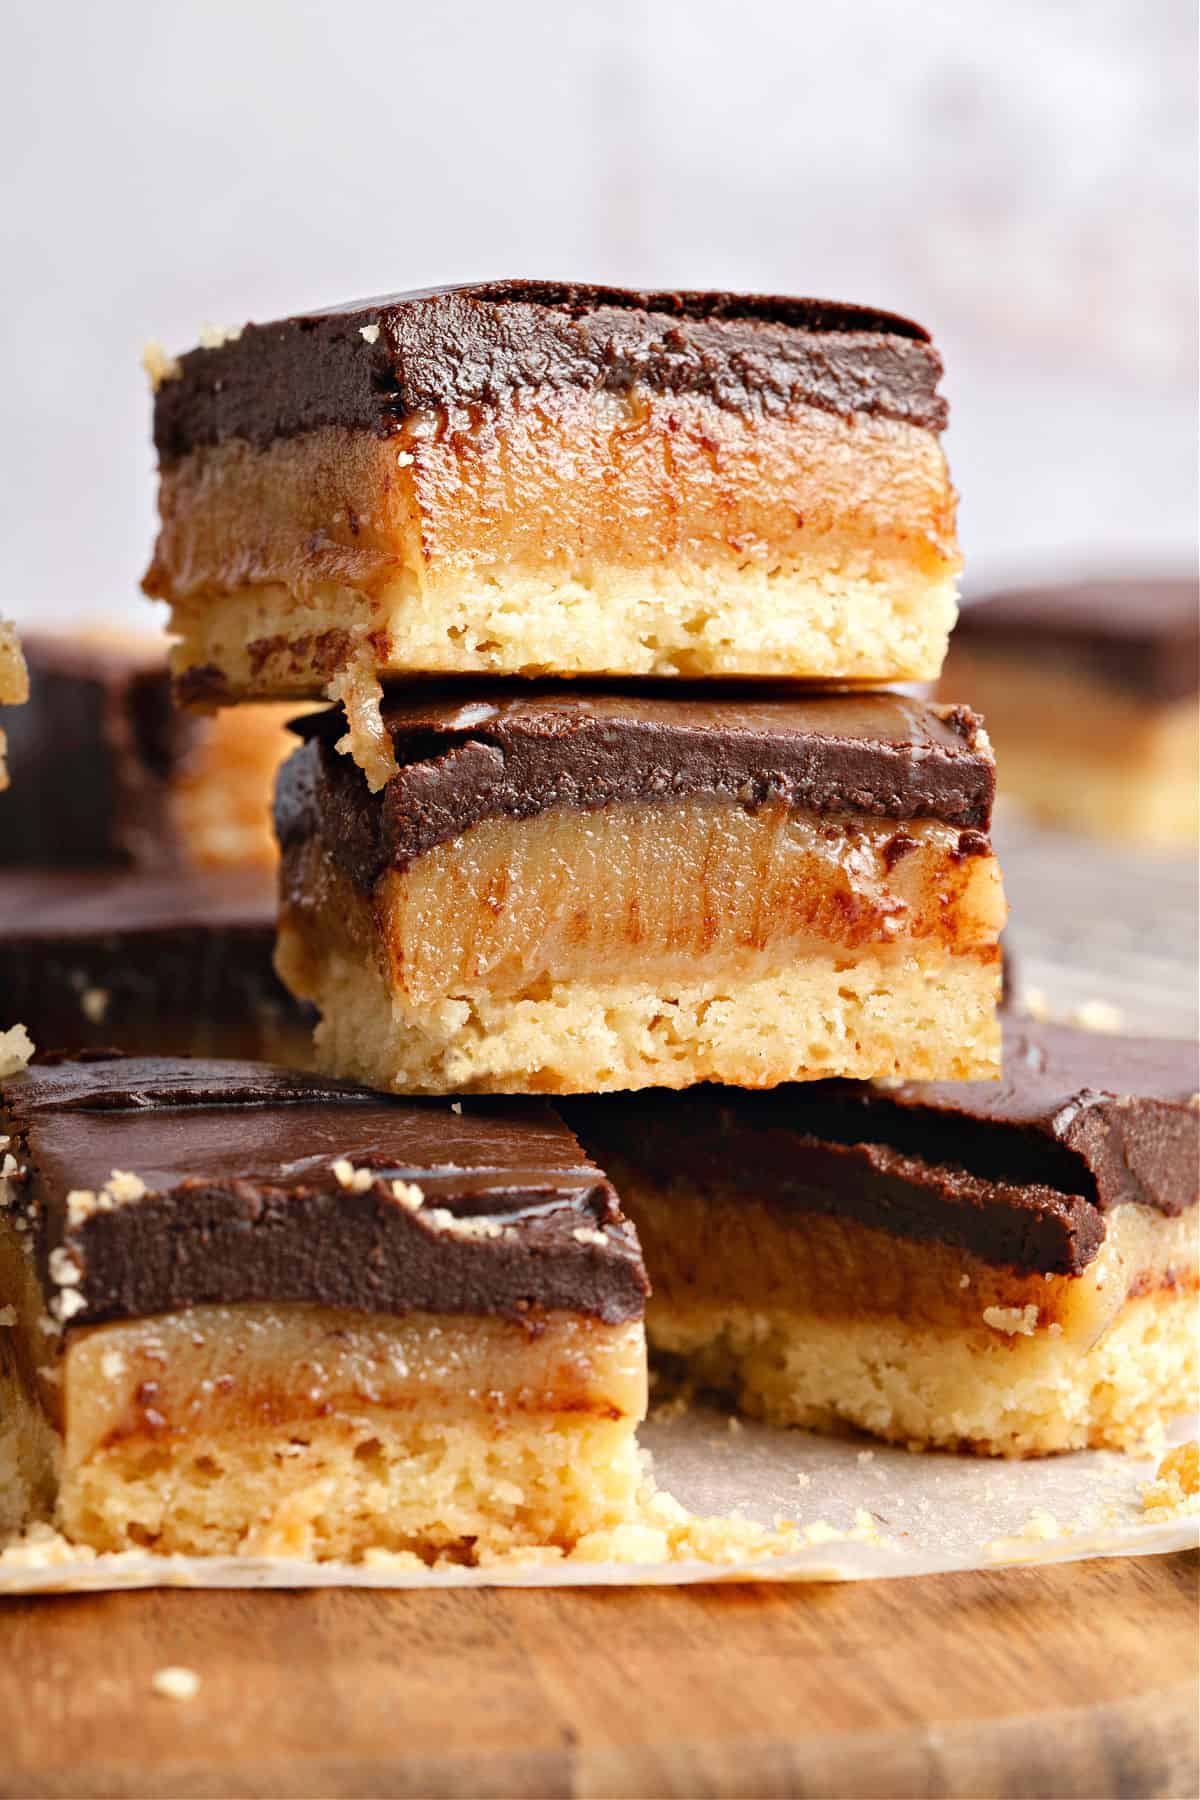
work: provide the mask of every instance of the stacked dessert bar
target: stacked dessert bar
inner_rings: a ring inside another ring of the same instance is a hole
[[[276,816],[285,859],[278,963],[288,985],[319,1008],[318,1059],[329,1071],[399,1092],[583,1092],[719,1080],[752,1088],[823,1075],[950,1078],[994,1075],[1002,893],[987,834],[995,773],[986,738],[970,712],[863,689],[937,676],[947,639],[958,563],[936,353],[920,327],[889,315],[801,300],[495,284],[409,295],[260,327],[186,356],[157,391],[162,527],[146,589],[170,602],[181,692],[210,702],[327,694],[343,706],[304,725],[305,744],[284,770]]]
[[[36,1063],[0,1084],[9,1205],[0,1216],[0,1268],[12,1326],[0,1339],[16,1512],[52,1508],[74,1539],[97,1546],[357,1555],[371,1549],[472,1558],[596,1545],[632,1514],[641,1478],[635,1432],[646,1406],[646,1335],[779,1423],[851,1422],[893,1438],[1014,1453],[1128,1439],[1175,1402],[1188,1374],[1183,1316],[1195,1122],[1175,1068],[1149,1054],[1112,1094],[1083,1047],[1010,1040],[1003,1084],[997,1008],[1003,895],[988,836],[995,773],[986,735],[971,712],[887,690],[937,676],[953,614],[956,552],[936,354],[921,328],[884,314],[808,301],[493,284],[407,295],[245,330],[161,367],[156,406],[163,527],[146,587],[171,603],[180,694],[198,704],[324,699],[279,776],[280,973],[318,1011],[315,1076],[244,1064],[102,1058]],[[1125,1355],[1095,1356],[1096,1338],[1119,1323],[1138,1370],[1118,1405]]]

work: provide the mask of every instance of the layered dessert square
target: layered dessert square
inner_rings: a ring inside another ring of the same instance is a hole
[[[955,612],[957,552],[953,497],[939,435],[946,421],[939,358],[922,327],[882,311],[821,301],[708,292],[647,292],[541,282],[495,282],[390,296],[235,331],[158,368],[155,413],[162,524],[145,591],[170,603],[183,693],[208,700],[322,693],[416,672],[532,675],[789,676],[862,683],[936,677]]]
[[[14,792],[0,802],[0,865],[118,865],[145,870],[272,867],[276,856],[269,814],[275,770],[290,744],[284,726],[293,709],[281,704],[249,706],[207,717],[174,706],[165,643],[153,637],[99,628],[75,634],[27,634],[24,645],[31,683],[30,701],[7,727]]]
[[[0,706],[7,707],[24,703],[28,696],[28,675],[20,643],[13,626],[0,618]],[[7,737],[5,730],[0,730],[0,792],[7,788],[10,779],[6,762]]]
[[[682,1357],[692,1376],[733,1392],[747,1411],[776,1423],[824,1428],[847,1423],[890,1440],[1012,1456],[1091,1447],[1130,1448],[1196,1400],[1200,1106],[1196,1048],[1183,1041],[1120,1038],[1008,1020],[1001,1083],[869,1085],[829,1082],[742,1096],[716,1089],[570,1101],[565,1113],[587,1147],[604,1161],[640,1234],[654,1287],[647,1323],[652,1346]]]
[[[0,1025],[20,1020],[40,1050],[75,1051],[117,1047],[131,1054],[262,1058],[302,1066],[311,1062],[312,1011],[284,988],[273,968],[277,903],[273,881],[254,869],[140,874],[118,869],[0,868]]]
[[[291,991],[320,1009],[315,1052],[322,1068],[400,1092],[578,1092],[721,1081],[751,1087],[822,1076],[986,1077],[997,1072],[1002,887],[987,835],[995,774],[986,738],[970,713],[889,695],[818,697],[677,687],[661,692],[491,686],[437,691],[413,687],[387,700],[382,717],[398,773],[376,794],[355,762],[336,750],[337,714],[304,722],[310,739],[281,769],[275,817],[283,853],[277,966]]]
[[[0,1124],[7,1135],[0,1231],[0,1511],[7,1526],[50,1517],[69,1540],[97,1549],[353,1558],[373,1549],[464,1559],[529,1547],[571,1547],[582,1534],[623,1522],[642,1478],[634,1430],[645,1409],[644,1270],[636,1239],[608,1183],[558,1119],[536,1105],[406,1103],[257,1064],[107,1058],[33,1066],[0,1084]]]
[[[964,609],[947,666],[946,689],[969,700],[984,715],[999,758],[1003,792],[1043,822],[1108,838],[1167,848],[1189,846],[1200,834],[1200,591],[1195,580],[1146,577],[1050,585],[980,597]]]

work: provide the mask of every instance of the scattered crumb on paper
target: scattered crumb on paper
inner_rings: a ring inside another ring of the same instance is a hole
[[[1170,1451],[1159,1464],[1154,1480],[1141,1489],[1142,1508],[1160,1518],[1182,1517],[1200,1513],[1200,1441],[1190,1440]]]

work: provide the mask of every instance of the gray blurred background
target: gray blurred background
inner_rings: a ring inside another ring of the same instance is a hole
[[[530,275],[812,293],[908,311],[932,327],[944,354],[970,585],[1051,569],[1191,562],[1195,529],[1195,44],[1192,0],[957,0],[957,4],[780,0],[459,0],[341,4],[278,0],[0,0],[0,51],[7,74],[0,128],[0,228],[5,254],[2,609],[24,621],[114,612],[150,619],[135,591],[153,533],[153,466],[140,346],[150,336],[179,351],[205,322],[232,324],[351,297],[464,277]]]

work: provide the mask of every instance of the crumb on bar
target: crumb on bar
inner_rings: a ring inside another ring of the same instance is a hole
[[[445,1208],[431,1208],[423,1211],[421,1216],[431,1229],[461,1240],[473,1240],[498,1238],[504,1234],[504,1227],[496,1221],[481,1217],[466,1217],[460,1218]]]
[[[152,391],[157,393],[165,382],[179,378],[181,374],[181,366],[179,360],[168,355],[161,343],[152,339],[144,343],[141,355],[141,365],[151,384]]]
[[[373,1171],[368,1168],[357,1168],[346,1158],[338,1158],[331,1165],[331,1171],[341,1188],[362,1194],[370,1189],[375,1179]]]
[[[75,1189],[69,1191],[65,1201],[68,1225],[75,1228],[98,1212],[110,1212],[123,1205],[139,1201],[149,1191],[145,1182],[135,1172],[113,1169],[108,1180],[99,1191]]]
[[[218,349],[229,343],[235,342],[241,337],[244,327],[240,326],[226,326],[205,322],[199,328],[198,339],[200,347],[206,349]]]
[[[991,1306],[984,1309],[982,1316],[984,1323],[992,1329],[1006,1334],[1031,1336],[1036,1333],[1040,1314],[1037,1306],[1031,1303],[1021,1307],[1005,1307]]]
[[[35,1047],[24,1025],[19,1023],[0,1033],[0,1078],[5,1078],[19,1073],[25,1069],[34,1054]]]
[[[333,676],[325,691],[328,699],[343,706],[348,729],[335,745],[336,751],[351,756],[363,772],[371,792],[379,792],[399,771],[390,737],[384,726],[380,709],[383,693],[369,646],[361,645],[354,657]]]

